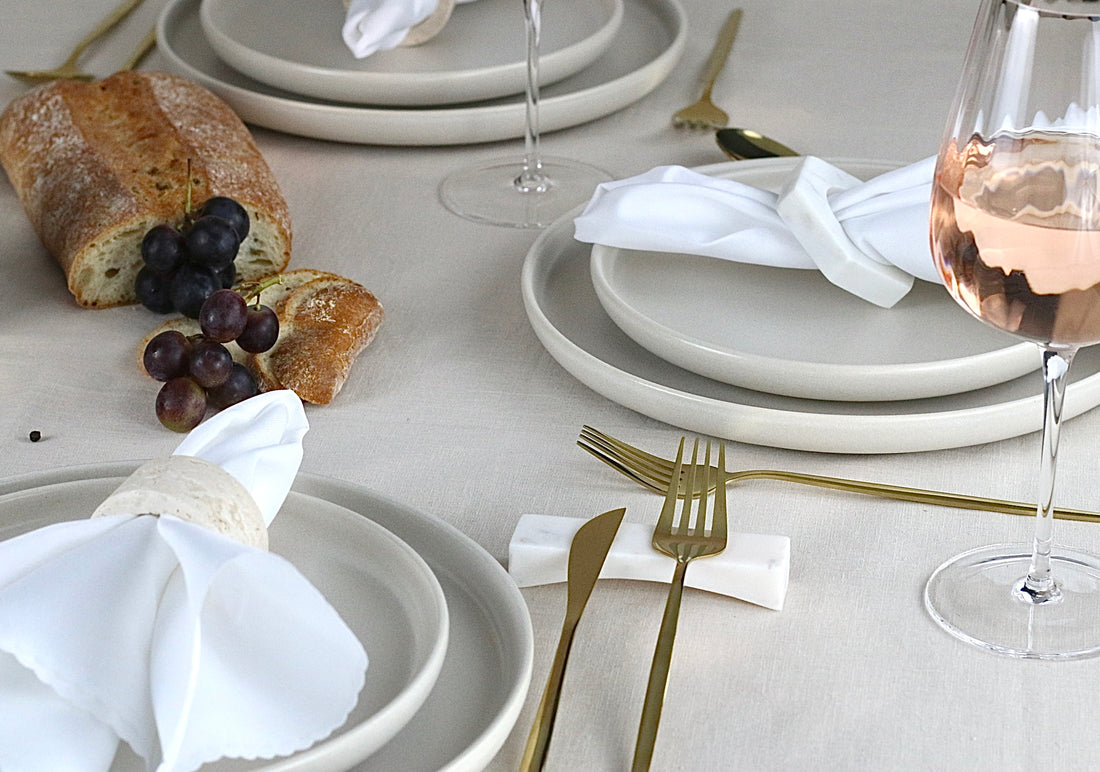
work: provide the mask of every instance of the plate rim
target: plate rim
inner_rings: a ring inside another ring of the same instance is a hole
[[[852,454],[904,453],[958,448],[1006,439],[1039,430],[1042,419],[1042,396],[1037,384],[1035,394],[994,404],[946,411],[917,411],[899,415],[860,415],[792,410],[741,404],[689,392],[619,368],[596,357],[555,327],[541,307],[537,291],[548,243],[564,237],[572,238],[572,220],[585,208],[583,204],[542,230],[526,254],[521,273],[521,291],[530,326],[548,353],[573,377],[605,398],[645,416],[692,431],[756,445],[803,451]],[[1100,370],[1069,385],[1064,417],[1072,418],[1100,405]],[[849,159],[833,159],[835,164]]]
[[[446,597],[446,590],[431,560],[414,547],[399,532],[356,507],[370,510],[380,506],[390,510],[393,519],[403,527],[419,529],[440,539],[438,549],[462,550],[463,558],[475,560],[480,579],[492,579],[471,588],[482,602],[491,594],[493,614],[510,625],[508,630],[497,629],[503,639],[515,644],[513,668],[506,693],[502,694],[501,709],[465,747],[455,749],[445,770],[480,770],[491,761],[508,737],[524,705],[533,670],[534,648],[533,629],[529,611],[519,589],[500,563],[475,541],[447,522],[364,486],[315,473],[298,472],[291,492],[319,499],[364,518],[406,545],[427,564],[430,574]],[[141,461],[126,460],[74,465],[30,472],[0,478],[0,498],[48,486],[71,482],[123,479],[140,465]],[[287,757],[271,760],[260,768],[266,772],[279,770],[329,769],[325,741],[321,740],[310,748]],[[361,759],[344,756],[337,763],[355,763]],[[448,580],[461,584],[451,571]],[[437,554],[435,562],[448,562]]]
[[[454,108],[390,109],[326,103],[296,98],[291,94],[270,94],[221,80],[185,60],[172,46],[174,18],[197,0],[167,0],[156,23],[158,49],[173,70],[203,85],[225,100],[246,123],[295,135],[348,143],[402,146],[437,146],[482,143],[521,137],[524,132],[524,101]],[[686,44],[687,17],[678,0],[643,0],[664,20],[669,43],[660,54],[633,71],[594,86],[543,97],[540,103],[540,123],[544,133],[581,124],[610,114],[644,97],[664,81],[681,57]]]
[[[457,70],[417,72],[382,72],[334,68],[288,59],[263,51],[225,32],[215,16],[226,6],[235,6],[234,0],[200,0],[199,17],[208,43],[217,56],[235,69],[259,82],[305,96],[364,105],[417,106],[457,104],[514,95],[523,92],[526,68],[523,60]],[[608,12],[604,24],[582,39],[540,55],[540,82],[545,87],[585,68],[604,52],[616,35],[624,13],[623,0],[601,0]],[[462,88],[463,98],[456,99],[448,93],[457,85]],[[457,14],[466,3],[461,3],[454,9]]]
[[[669,327],[630,303],[615,285],[612,270],[620,259],[634,251],[593,243],[590,263],[593,286],[604,310],[623,332],[648,351],[682,368],[714,380],[743,388],[797,398],[844,401],[895,401],[944,396],[982,388],[1014,379],[1039,368],[1041,362],[1032,344],[1007,340],[1004,346],[964,357],[886,365],[869,365],[798,361],[748,352],[738,352]],[[697,171],[722,179],[738,180],[738,172],[774,171],[778,175],[794,169],[800,157],[759,159],[747,165],[743,160],[702,166]],[[836,164],[845,171],[874,170],[876,174],[899,168],[903,164],[864,159],[847,159]],[[965,367],[966,373],[955,372]]]

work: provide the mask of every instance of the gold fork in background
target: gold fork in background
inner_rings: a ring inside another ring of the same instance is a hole
[[[702,95],[698,101],[676,112],[672,119],[673,125],[693,128],[718,129],[727,126],[729,116],[711,102],[711,92],[717,78],[723,68],[738,30],[742,14],[742,9],[735,9],[729,16],[720,31],[718,38],[705,66]]]
[[[124,0],[115,10],[80,41],[63,64],[54,69],[31,71],[5,71],[8,75],[28,83],[38,83],[60,79],[91,80],[95,77],[79,68],[77,62],[91,44],[119,23],[144,0]]]
[[[632,766],[633,772],[645,772],[650,766],[664,700],[687,567],[692,560],[721,553],[726,545],[725,443],[719,443],[717,467],[711,466],[711,446],[708,440],[702,462],[698,459],[699,439],[695,439],[690,465],[684,470],[683,461],[685,440],[681,438],[674,466],[674,479],[679,480],[682,471],[690,489],[698,483],[706,488],[709,478],[714,478],[716,489],[713,511],[708,529],[707,496],[684,498],[677,518],[678,483],[669,485],[659,519],[654,531],[652,542],[655,549],[675,559],[676,564],[656,645],[643,708]],[[692,518],[693,504],[697,504],[695,514]]]
[[[1036,509],[1034,504],[842,478],[768,469],[732,471],[725,475],[726,484],[744,480],[765,479],[806,485],[884,498],[925,504],[1022,516],[1034,516]],[[663,494],[670,486],[674,465],[672,461],[649,453],[589,426],[584,426],[578,440],[579,446],[612,468],[649,489]],[[1065,520],[1100,523],[1100,513],[1068,508],[1055,508],[1054,517]],[[709,478],[705,486],[698,482],[693,486],[687,486],[683,480],[676,490],[683,497],[689,490],[694,497],[705,491],[713,491],[716,483]]]

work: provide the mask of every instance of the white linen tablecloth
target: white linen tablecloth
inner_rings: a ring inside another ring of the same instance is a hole
[[[1100,756],[1100,660],[1060,664],[1012,661],[972,650],[937,629],[920,606],[923,582],[940,562],[966,548],[1029,537],[1029,520],[883,501],[768,482],[749,482],[733,488],[729,513],[735,530],[789,535],[792,543],[791,585],[781,613],[694,591],[686,594],[654,770],[941,770],[1094,769]],[[493,156],[521,154],[521,141],[456,148],[392,148],[333,144],[255,129],[256,140],[284,189],[295,227],[293,266],[333,270],[362,282],[383,300],[388,320],[332,406],[308,409],[311,428],[303,471],[326,474],[371,488],[455,524],[503,562],[514,523],[524,511],[582,517],[626,505],[628,521],[654,522],[661,502],[599,464],[573,445],[583,422],[655,450],[673,453],[680,431],[609,402],[573,379],[544,351],[527,323],[519,291],[520,267],[535,233],[488,227],[457,219],[436,202],[436,185],[451,169]],[[714,97],[738,125],[751,126],[811,155],[911,162],[936,152],[977,4],[935,0],[913,9],[886,3],[743,0],[744,22]],[[95,461],[142,459],[167,454],[179,440],[153,418],[156,385],[138,370],[136,347],[153,323],[143,309],[91,312],[73,305],[58,269],[41,248],[6,180],[0,179],[0,477]],[[553,770],[615,770],[628,768],[665,592],[660,585],[617,582],[598,584],[577,634],[547,767]],[[691,28],[685,56],[670,78],[643,101],[597,122],[544,136],[544,152],[595,162],[622,178],[668,162],[692,167],[724,160],[709,134],[672,129],[668,116],[697,96],[699,71],[728,7],[703,0],[683,0]],[[974,448],[893,456],[820,455],[735,444],[730,457],[737,467],[772,467],[1027,499],[1039,453],[1035,435]],[[116,1],[90,0],[59,13],[58,3],[6,0],[0,39],[0,69],[53,65]],[[489,769],[516,768],[560,631],[566,588],[558,585],[524,590],[537,636],[533,684],[519,723]],[[1100,411],[1070,421],[1063,434],[1060,502],[1099,509]],[[149,2],[88,56],[86,64],[104,75],[126,57],[154,20],[161,2]],[[1057,540],[1098,552],[1100,525],[1057,522]],[[0,75],[0,103],[22,92],[23,85]],[[156,52],[142,66],[164,66]]]

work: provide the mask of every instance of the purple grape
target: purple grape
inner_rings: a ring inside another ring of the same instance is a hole
[[[219,279],[221,288],[226,289],[232,288],[236,282],[237,270],[235,262],[230,262],[229,264],[215,271],[215,275]]]
[[[214,292],[204,301],[198,317],[203,334],[209,339],[222,343],[232,341],[244,331],[248,317],[247,304],[241,295],[229,289],[219,289]]]
[[[217,270],[229,264],[235,259],[239,245],[237,233],[229,222],[219,217],[209,215],[198,218],[186,233],[185,242],[188,260],[194,264]]]
[[[185,335],[175,330],[169,330],[160,333],[150,340],[143,353],[143,364],[150,376],[159,381],[167,381],[187,374],[189,366],[191,343]]]
[[[224,383],[228,378],[232,369],[233,361],[229,351],[221,343],[200,337],[193,345],[189,362],[188,374],[199,385],[206,389],[216,388]]]
[[[238,236],[239,242],[243,242],[250,230],[250,221],[246,210],[236,201],[230,198],[222,196],[209,198],[200,209],[200,215],[211,215],[224,219],[233,227]]]
[[[191,379],[184,376],[168,380],[161,388],[156,398],[155,411],[160,422],[169,429],[178,432],[187,432],[199,424],[204,417],[207,409],[207,402],[205,390]]]
[[[251,353],[262,353],[273,347],[278,339],[279,331],[279,320],[274,311],[268,305],[248,306],[248,317],[246,325],[242,333],[236,339],[237,344],[244,350]]]
[[[174,310],[175,306],[172,300],[170,289],[172,281],[172,276],[159,274],[147,266],[143,266],[139,271],[135,279],[135,294],[139,302],[150,311],[161,314],[168,313]]]
[[[215,291],[221,288],[220,283],[211,270],[185,264],[175,274],[169,287],[169,296],[176,310],[188,317],[197,319],[203,303]]]
[[[184,253],[184,237],[178,230],[167,224],[161,224],[154,227],[147,232],[143,239],[141,246],[141,252],[145,265],[158,274],[168,274],[176,270],[183,261]]]
[[[212,389],[207,392],[208,403],[214,410],[221,410],[258,394],[259,390],[255,380],[249,371],[241,363],[234,363],[228,378],[221,386]]]

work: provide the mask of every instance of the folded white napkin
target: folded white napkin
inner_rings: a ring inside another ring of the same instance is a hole
[[[685,575],[686,586],[732,597],[775,610],[783,608],[789,577],[790,541],[786,536],[739,533],[729,533],[725,550],[719,554],[694,561]],[[574,535],[587,520],[580,518],[525,514],[520,519],[510,541],[508,569],[520,588],[567,581],[569,552]],[[623,522],[619,527],[600,574],[600,578],[611,578],[669,582],[675,567],[675,560],[657,552],[651,545],[653,525]]]
[[[404,45],[420,45],[435,36],[447,22],[455,5],[473,0],[343,0],[347,10],[342,30],[342,36],[346,45],[356,58],[364,58],[379,51],[389,50]]]
[[[272,758],[308,747],[344,723],[364,683],[367,658],[361,644],[320,593],[285,558],[231,540],[208,527],[174,517],[136,513],[110,515],[61,523],[0,543],[0,770],[109,770],[120,741],[127,742],[151,769],[184,772],[223,757]],[[217,413],[187,435],[176,454],[195,456],[223,468],[254,497],[265,521],[270,522],[283,502],[302,458],[301,440],[308,427],[300,400],[290,391],[272,391]]]
[[[935,157],[862,181],[819,158],[805,157],[798,162],[779,194],[733,181],[714,178],[677,166],[661,166],[637,177],[601,184],[582,214],[575,221],[575,237],[580,241],[616,247],[698,255],[779,267],[817,269],[835,284],[879,306],[890,307],[908,292],[915,277],[937,283],[941,281],[932,261],[929,243],[929,204]]]

